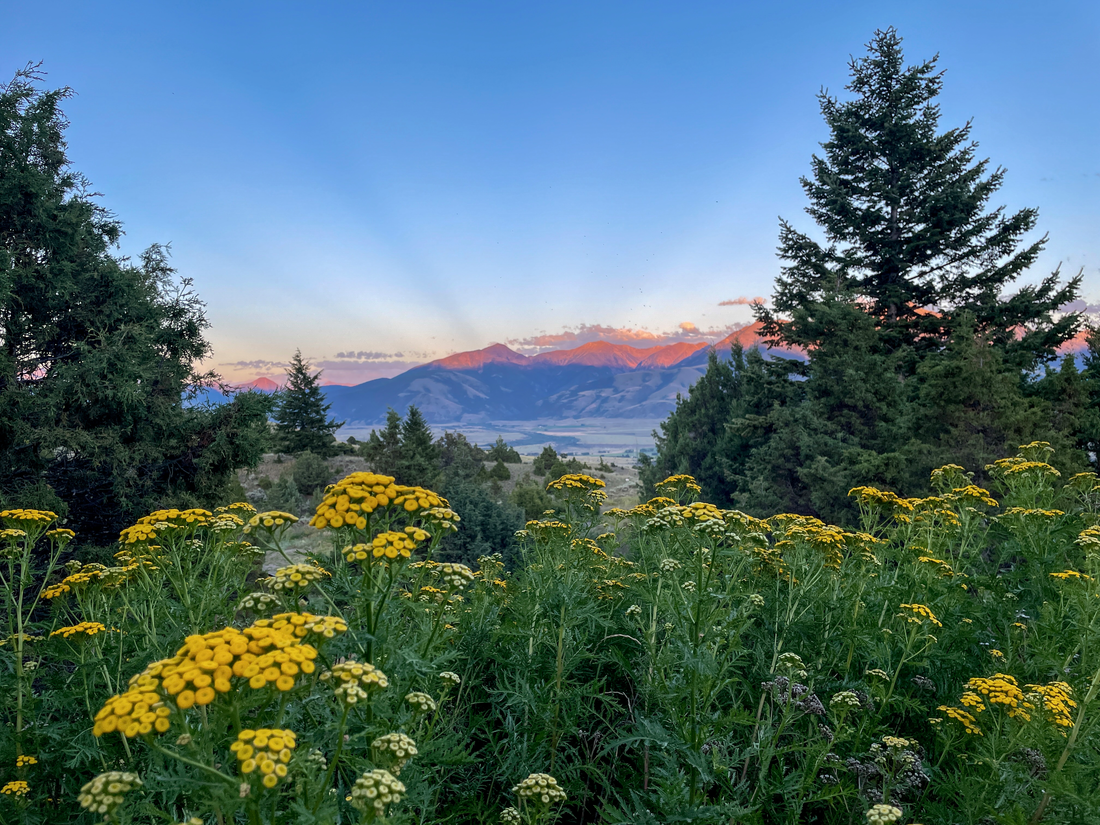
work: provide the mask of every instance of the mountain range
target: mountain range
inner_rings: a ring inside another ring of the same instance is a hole
[[[449,356],[418,366],[392,378],[380,378],[352,387],[330,386],[324,388],[333,416],[351,426],[369,426],[383,422],[389,407],[402,411],[415,404],[431,424],[465,424],[544,419],[610,418],[663,419],[675,408],[677,394],[684,394],[705,371],[711,349],[727,354],[735,341],[746,347],[762,347],[758,323],[738,330],[715,345],[682,343],[644,348],[598,341],[570,349],[549,351],[528,357],[502,344]],[[768,353],[798,357],[784,350]]]
[[[675,408],[677,395],[684,395],[705,372],[711,350],[727,356],[735,342],[746,348],[759,348],[766,357],[804,358],[804,353],[768,347],[760,337],[760,322],[743,327],[713,345],[686,342],[643,348],[601,341],[587,343],[572,349],[552,350],[529,357],[501,344],[446,357],[414,367],[392,378],[380,378],[353,386],[331,385],[322,387],[334,418],[354,428],[382,424],[390,407],[402,413],[415,404],[430,424],[486,424],[495,422],[603,418],[662,420]],[[264,376],[236,389],[272,392],[280,388],[276,382]],[[193,403],[223,403],[227,397],[213,388],[204,391]],[[1062,351],[1080,354],[1084,347],[1083,334],[1062,346]]]
[[[683,342],[645,348],[596,340],[575,348],[549,351],[529,357],[501,344],[448,356],[410,369],[394,377],[377,379],[353,386],[330,385],[322,387],[333,417],[353,427],[373,426],[384,422],[389,407],[404,413],[409,405],[416,405],[430,424],[480,424],[504,421],[586,418],[664,419],[675,407],[677,394],[685,394],[706,370],[710,350],[727,355],[734,343],[764,349],[766,355],[800,356],[794,352],[767,349],[759,337],[760,325],[752,323],[713,345]],[[270,378],[263,377],[234,388],[238,391],[275,392],[281,386]],[[190,403],[224,404],[227,395],[210,387]]]

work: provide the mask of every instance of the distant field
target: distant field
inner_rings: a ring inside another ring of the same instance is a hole
[[[570,454],[618,456],[635,455],[642,450],[653,452],[654,446],[652,431],[660,425],[658,420],[646,419],[582,418],[559,420],[508,421],[485,424],[456,423],[452,424],[433,424],[432,429],[437,435],[445,431],[457,431],[466,435],[469,440],[483,446],[490,445],[500,435],[522,455],[536,455],[549,443],[559,450]],[[336,435],[344,441],[349,435],[361,440],[366,438],[372,428],[344,427]]]

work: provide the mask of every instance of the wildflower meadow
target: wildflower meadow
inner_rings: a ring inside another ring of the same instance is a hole
[[[287,554],[285,538],[296,516],[235,504],[217,509],[159,510],[123,531],[112,566],[79,560],[72,533],[50,511],[0,511],[0,569],[4,627],[0,656],[0,822],[9,823],[495,823],[974,823],[1100,822],[1100,479],[1090,473],[1064,478],[1048,461],[1049,445],[1033,442],[987,469],[991,490],[976,486],[966,469],[949,464],[932,473],[933,496],[909,499],[866,486],[852,490],[862,521],[855,531],[789,513],[762,520],[695,500],[700,487],[687,475],[658,483],[658,497],[631,509],[606,509],[602,480],[574,473],[549,483],[557,506],[521,530],[519,559],[483,556],[475,569],[439,556],[440,541],[463,524],[439,494],[378,474],[359,471],[328,487],[309,524],[331,540],[309,558]]]

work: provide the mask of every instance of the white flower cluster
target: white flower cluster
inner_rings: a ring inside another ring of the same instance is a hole
[[[451,590],[461,590],[476,581],[473,571],[465,565],[454,563],[442,563],[436,570],[444,585]]]
[[[549,805],[553,803],[566,801],[566,794],[553,776],[543,773],[532,773],[511,790],[522,800]]]
[[[237,607],[237,611],[251,611],[255,613],[266,613],[279,606],[279,600],[275,595],[267,593],[257,592],[246,595],[243,597]]]
[[[419,753],[414,740],[405,734],[395,732],[378,737],[373,741],[371,746],[377,753],[380,760],[388,761],[391,765],[390,769],[395,776],[400,774],[403,767],[410,759]]]
[[[415,713],[430,713],[435,711],[437,707],[436,703],[430,695],[422,692],[411,692],[405,696],[405,700],[411,705]]]
[[[386,807],[399,802],[406,790],[404,785],[386,770],[375,769],[360,776],[351,790],[350,797],[350,805],[363,812],[371,812],[377,816],[384,816]]]
[[[681,568],[681,564],[678,560],[671,558],[665,558],[659,562],[659,569],[664,573],[671,573]]]
[[[117,771],[109,771],[98,776],[83,786],[78,797],[81,807],[96,813],[104,814],[108,818],[123,803],[125,794],[134,789],[142,787],[143,783],[136,773]]]
[[[869,825],[892,825],[900,819],[902,815],[902,810],[894,806],[886,804],[876,804],[866,812],[866,818]]]

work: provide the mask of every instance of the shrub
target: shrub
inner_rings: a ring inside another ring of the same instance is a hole
[[[311,452],[307,451],[297,455],[293,470],[293,476],[299,492],[304,496],[310,495],[317,489],[326,486],[333,478],[332,471],[323,458]]]

